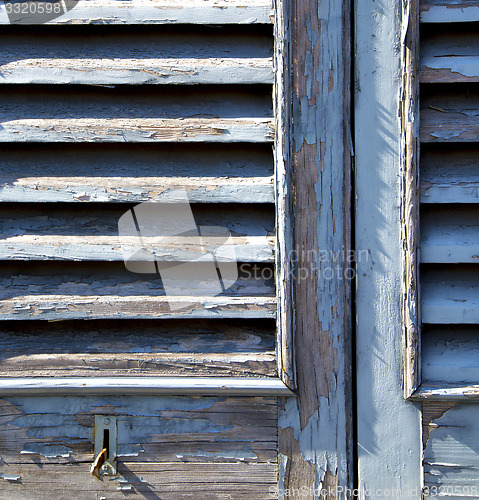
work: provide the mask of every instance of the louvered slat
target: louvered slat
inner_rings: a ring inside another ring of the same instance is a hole
[[[479,1],[475,0],[423,0],[421,3],[421,23],[454,23],[475,22],[479,21]]]
[[[144,144],[139,145],[129,144],[66,144],[32,144],[19,146],[0,145],[0,201],[29,203],[62,202],[88,203],[95,202],[134,203],[165,200],[178,201],[179,191],[186,191],[192,203],[274,203],[273,172],[273,160],[271,146],[249,144],[247,150],[241,145],[230,144],[226,145],[216,144],[214,148],[196,143],[192,145]]]
[[[272,38],[262,34],[217,31],[174,33],[168,30],[150,32],[145,29],[137,32],[123,28],[107,34],[102,26],[86,32],[65,31],[60,38],[52,29],[38,31],[37,35],[26,32],[22,35],[11,35],[7,32],[0,35],[2,50],[0,58],[0,84],[85,84],[90,85],[157,84],[273,84],[272,50]]]
[[[71,10],[66,12],[60,17],[47,21],[52,24],[180,24],[269,24],[273,22],[272,2],[268,0],[182,0],[180,5],[178,1],[170,0],[86,0],[80,2]],[[29,15],[27,10],[22,17],[23,23],[38,24],[38,15]],[[5,5],[0,5],[0,24],[8,24]]]
[[[435,30],[422,37],[420,69],[420,76],[421,82],[449,83],[466,82],[479,82],[479,36],[475,30],[468,30],[461,26],[462,30],[452,31],[445,33]]]
[[[442,147],[436,145],[423,145],[421,152],[421,168],[420,179],[421,203],[430,204],[450,204],[479,203],[479,170],[477,166],[479,162],[479,149],[475,146],[462,145],[458,147],[449,145]]]

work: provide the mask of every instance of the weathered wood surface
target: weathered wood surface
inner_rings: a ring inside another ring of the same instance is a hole
[[[227,35],[223,30],[208,31],[201,33],[189,32],[153,31],[129,29],[127,33],[120,31],[104,33],[104,28],[99,27],[86,35],[72,28],[59,38],[57,31],[16,34],[4,33],[0,34],[0,43],[3,47],[0,59],[0,84],[95,84],[99,85],[132,84],[273,84],[272,47],[272,37],[255,31],[251,32],[244,28],[240,34],[233,26]]]
[[[432,421],[433,427],[430,432],[424,454],[425,488],[429,487],[432,494],[431,498],[446,498],[450,499],[477,498],[479,494],[479,451],[477,445],[479,406],[469,404],[459,404],[447,410]]]
[[[367,256],[357,257],[356,302],[357,422],[359,499],[379,498],[378,490],[400,490],[397,498],[421,499],[421,415],[419,406],[405,401],[403,388],[404,372],[404,350],[406,343],[404,337],[404,248],[400,236],[403,230],[401,180],[404,175],[404,145],[401,113],[405,107],[400,99],[406,95],[403,74],[409,28],[414,31],[414,4],[410,1],[385,3],[372,0],[355,2],[356,63],[355,98],[355,119],[356,251],[366,250]]]
[[[215,207],[201,206],[195,207],[196,223],[201,226],[216,225],[223,227],[230,232],[231,237],[229,241],[208,234],[207,230],[203,230],[204,241],[197,236],[166,237],[158,227],[158,235],[150,227],[148,234],[139,236],[137,231],[119,234],[119,221],[125,211],[124,207],[116,206],[101,207],[97,205],[72,208],[44,206],[39,208],[27,209],[24,204],[18,208],[0,210],[0,260],[63,260],[86,261],[123,261],[124,256],[132,255],[138,250],[144,247],[143,258],[148,257],[157,261],[211,260],[211,254],[205,254],[205,244],[217,246],[216,257],[218,262],[224,260],[231,261],[232,251],[237,262],[273,262],[275,244],[273,215],[270,210],[253,205],[238,213],[235,207],[225,206],[219,215]],[[157,214],[161,217],[161,206]]]
[[[0,377],[37,377],[54,376],[58,377],[85,376],[97,377],[154,375],[173,376],[274,376],[276,372],[274,325],[249,324],[242,322],[228,323],[208,321],[198,322],[132,322],[127,320],[118,322],[31,323],[27,325],[18,322],[3,324],[0,333]]]
[[[421,290],[422,314],[424,323],[439,324],[472,324],[479,323],[479,270],[472,266],[468,267],[456,266],[452,267],[436,268],[423,272]]]
[[[479,138],[479,94],[472,88],[466,88],[460,87],[456,92],[441,85],[437,90],[432,90],[427,94],[424,90],[421,100],[421,141],[425,143],[436,142],[452,143],[461,142],[477,142]]]
[[[74,264],[51,261],[47,263],[4,263],[3,276],[0,280],[0,319],[38,319],[51,320],[55,319],[134,318],[213,318],[228,317],[274,318],[276,314],[276,305],[273,269],[255,264],[256,269],[245,263],[240,269],[239,278],[233,286],[220,296],[207,296],[209,289],[206,282],[201,290],[202,296],[192,296],[191,282],[187,279],[176,283],[176,295],[166,297],[160,275],[129,273],[121,263],[103,263],[78,262]]]
[[[413,396],[412,396],[410,400],[422,402],[436,401],[465,402],[469,402],[474,403],[479,401],[479,384],[465,384],[465,383],[449,384],[443,381],[441,382],[435,382],[423,383]]]
[[[440,205],[437,207],[429,206],[422,211],[421,222],[421,239],[420,250],[421,262],[426,263],[479,263],[479,211],[475,206],[460,205],[456,207],[445,205]]]
[[[281,401],[279,431],[280,468],[279,499],[292,497],[294,489],[307,492],[305,498],[322,497],[329,500],[339,498],[337,487],[346,488],[352,486],[351,433],[350,322],[350,282],[342,277],[348,267],[345,255],[350,248],[350,155],[349,128],[350,64],[351,44],[349,25],[350,6],[348,2],[338,1],[324,3],[316,0],[308,2],[285,2],[283,7],[290,44],[289,72],[283,78],[290,78],[293,99],[291,141],[294,206],[294,240],[296,280],[293,291],[294,301],[294,357],[298,398]],[[331,267],[337,270],[329,274]]]
[[[421,181],[420,185],[421,195],[421,203],[458,203],[479,203],[479,171],[477,167],[479,160],[479,151],[475,145],[462,145],[458,146],[448,145],[444,147],[434,144],[429,149],[425,144],[421,150]]]
[[[277,469],[277,404],[275,398],[154,397],[65,397],[10,397],[2,399],[0,405],[0,434],[2,442],[2,461],[0,468],[2,499],[28,498],[34,500],[53,498],[64,499],[89,495],[105,495],[109,498],[124,498],[125,494],[132,498],[217,498],[270,498],[269,487],[276,485]],[[118,438],[119,474],[98,481],[90,475],[88,468],[93,459],[93,423],[95,414],[118,416]]]
[[[210,202],[221,203],[274,203],[273,170],[274,166],[271,145],[252,144],[246,149],[235,144],[195,145],[155,144],[101,144],[89,143],[84,145],[66,144],[28,144],[21,146],[4,144],[0,146],[0,201],[26,203],[37,202],[137,202],[162,200],[175,201],[179,198],[178,191],[186,191],[191,202],[196,203]]]
[[[420,77],[422,83],[446,83],[469,82],[479,82],[479,37],[476,31],[461,25],[458,29],[450,29],[445,33],[436,29],[432,32],[422,37],[421,46]]]
[[[401,223],[402,227],[401,236],[403,248],[403,268],[404,276],[403,285],[404,293],[402,307],[405,345],[403,351],[404,374],[403,381],[403,388],[405,397],[409,397],[418,387],[421,379],[420,338],[419,269],[418,249],[419,245],[419,214],[420,210],[419,181],[419,63],[418,59],[420,38],[419,29],[419,9],[418,0],[408,4],[405,14],[407,18],[403,21],[406,23],[402,51],[402,90],[400,115],[401,119],[402,174],[401,181],[402,202],[401,211]]]
[[[476,0],[421,0],[420,4],[421,12],[421,22],[426,23],[440,23],[475,22],[479,21],[479,2]]]
[[[453,327],[438,326],[428,328],[423,331],[422,344],[422,355],[423,377],[426,382],[443,382],[447,384],[456,383],[479,383],[479,339],[477,327]]]
[[[212,89],[173,87],[149,87],[140,93],[134,87],[108,88],[87,87],[55,90],[55,86],[41,87],[33,93],[31,87],[16,85],[3,90],[0,101],[2,112],[0,124],[0,142],[211,142],[273,142],[274,128],[270,87],[264,86],[252,90],[219,87]]]
[[[80,0],[80,2],[61,16],[48,22],[51,24],[160,24],[269,24],[273,22],[273,13],[271,0],[183,0],[180,5],[176,0],[136,0],[132,1],[116,0]],[[9,24],[5,7],[2,3],[0,7],[0,24]],[[32,16],[24,15],[23,24],[38,24],[38,15]]]

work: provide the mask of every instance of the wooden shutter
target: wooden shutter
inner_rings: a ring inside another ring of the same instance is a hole
[[[87,2],[81,2],[62,17],[43,25],[14,24],[2,26],[1,103],[1,223],[3,236],[0,246],[2,297],[0,305],[2,355],[0,369],[3,378],[35,377],[34,386],[42,386],[39,377],[95,377],[126,376],[261,377],[267,385],[277,379],[275,255],[276,239],[273,72],[274,45],[273,12],[270,2],[188,2],[180,7],[173,2]],[[177,297],[175,311],[169,308],[159,275],[134,274],[125,268],[117,225],[121,215],[139,202],[162,201],[177,190],[186,190],[198,225],[222,225],[233,234],[241,270],[237,283],[219,297]],[[43,379],[51,390],[56,383]]]

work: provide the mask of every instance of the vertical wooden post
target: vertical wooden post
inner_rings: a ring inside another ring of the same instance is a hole
[[[291,156],[293,177],[294,241],[295,278],[293,287],[294,319],[294,350],[296,373],[297,397],[282,401],[279,420],[280,472],[280,498],[292,498],[302,492],[301,498],[340,498],[341,489],[351,488],[351,314],[351,280],[354,274],[350,249],[350,177],[351,153],[349,145],[350,47],[349,2],[334,0],[290,0],[291,17],[289,63],[292,100]]]

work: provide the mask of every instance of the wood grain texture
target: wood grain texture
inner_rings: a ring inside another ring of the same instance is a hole
[[[463,144],[456,146],[448,144],[443,147],[437,144],[425,145],[421,148],[421,180],[420,184],[421,198],[421,203],[434,204],[446,204],[450,203],[461,204],[476,204],[479,199],[479,172],[476,165],[479,160],[479,152],[476,146]]]
[[[227,144],[203,145],[199,143],[178,145],[172,144],[104,144],[86,143],[81,145],[69,144],[24,144],[21,149],[16,145],[6,144],[0,145],[0,202],[37,203],[60,202],[86,203],[97,202],[132,203],[161,200],[175,201],[179,191],[186,191],[190,201],[194,203],[274,203],[273,175],[274,163],[270,145],[250,144],[247,150],[241,145]]]
[[[453,206],[445,205],[439,205],[438,207],[428,206],[423,211],[421,218],[421,262],[426,263],[477,263],[479,259],[479,228],[477,220],[479,213],[475,205],[470,206],[466,205]]]
[[[402,205],[401,209],[402,227],[404,283],[403,281],[404,296],[402,308],[403,312],[404,332],[404,348],[403,352],[404,368],[403,384],[405,397],[409,397],[419,386],[421,377],[420,329],[419,276],[418,248],[419,244],[419,89],[419,70],[418,66],[419,48],[419,3],[415,1],[409,4],[407,24],[403,49],[402,72],[403,76],[401,101],[402,163]]]
[[[61,17],[48,21],[52,24],[64,24],[68,25],[81,24],[240,24],[269,24],[273,22],[272,4],[270,0],[189,0],[181,2],[181,7],[175,0],[136,0],[132,1],[116,0],[81,0],[74,8],[65,12]],[[38,16],[23,16],[22,24],[38,24]],[[9,24],[4,4],[0,8],[0,24]]]
[[[433,498],[445,497],[452,498],[469,498],[477,496],[479,485],[479,461],[476,440],[478,429],[477,425],[479,412],[479,406],[458,404],[446,411],[433,421],[434,426],[431,430],[424,454],[425,482],[425,487],[430,489],[433,494]]]
[[[473,29],[460,25],[460,27],[450,28],[446,31],[428,30],[424,29],[421,42],[420,80],[424,83],[446,83],[479,82],[479,38]]]
[[[356,334],[358,450],[359,498],[365,500],[372,495],[378,497],[378,489],[400,491],[398,498],[421,499],[421,415],[419,406],[405,400],[403,386],[404,365],[403,354],[405,345],[404,332],[404,249],[400,236],[403,230],[401,209],[403,198],[400,181],[404,174],[402,128],[401,112],[406,106],[400,100],[406,91],[403,85],[403,65],[414,2],[398,1],[386,4],[368,0],[355,3],[356,64],[355,111],[355,176],[356,212],[355,247],[357,252],[365,250],[367,255],[357,259],[356,317],[357,321]],[[366,490],[377,493],[367,494]]]
[[[460,326],[447,326],[439,325],[429,327],[423,330],[422,346],[423,360],[423,374],[426,385],[430,382],[443,382],[447,384],[474,384],[479,382],[479,358],[478,353],[479,347],[478,332],[475,326],[468,327]]]
[[[273,38],[265,33],[243,29],[242,33],[232,26],[227,35],[224,30],[183,31],[138,29],[131,28],[127,31],[110,28],[106,34],[104,27],[79,31],[73,27],[62,31],[61,42],[58,33],[58,28],[54,31],[45,28],[37,32],[17,34],[5,32],[0,35],[0,42],[4,49],[0,58],[0,84],[66,84],[109,85],[132,84],[273,84],[272,45]]]
[[[454,91],[443,86],[438,86],[429,92],[424,91],[421,100],[421,141],[425,143],[437,142],[452,143],[476,142],[479,138],[479,120],[477,113],[479,106],[479,94],[471,88],[461,87]]]
[[[100,88],[91,86],[80,88],[76,86],[55,90],[55,86],[44,86],[32,93],[32,88],[17,85],[4,89],[0,103],[3,111],[0,126],[0,142],[221,142],[273,142],[274,128],[270,88],[261,86],[251,90],[233,87],[197,88],[187,90],[183,87],[149,87],[140,93],[135,91],[136,87]]]
[[[269,498],[269,487],[276,485],[277,465],[277,404],[274,398],[150,397],[18,397],[2,399],[0,405],[0,433],[2,444],[1,478],[20,476],[17,481],[2,479],[2,497],[16,500],[20,497],[38,500],[54,497],[60,499],[96,494],[105,495],[109,498],[122,498],[127,494],[132,498],[201,498],[224,498],[225,494],[232,498]],[[88,468],[93,458],[93,423],[95,414],[118,416],[118,438],[119,474],[98,481],[89,474]]]
[[[294,229],[295,270],[294,299],[294,339],[297,392],[299,398],[283,401],[280,410],[280,498],[286,498],[293,488],[324,489],[327,499],[337,498],[337,487],[349,487],[352,483],[350,392],[350,290],[348,280],[342,277],[348,266],[345,255],[350,248],[350,147],[348,141],[350,80],[349,2],[286,2],[286,16],[290,12],[291,87],[293,96],[291,141],[295,224]],[[329,268],[339,269],[330,276]]]
[[[476,0],[421,0],[420,4],[421,10],[421,23],[460,23],[475,22],[479,21],[479,2]]]
[[[274,323],[262,324],[257,320],[249,323],[239,320],[228,323],[216,321],[156,321],[142,322],[125,320],[121,321],[85,322],[59,322],[55,323],[33,322],[26,325],[20,322],[3,323],[0,333],[0,377],[44,377],[48,376],[65,377],[97,377],[154,375],[169,376],[275,376],[276,370]]]

